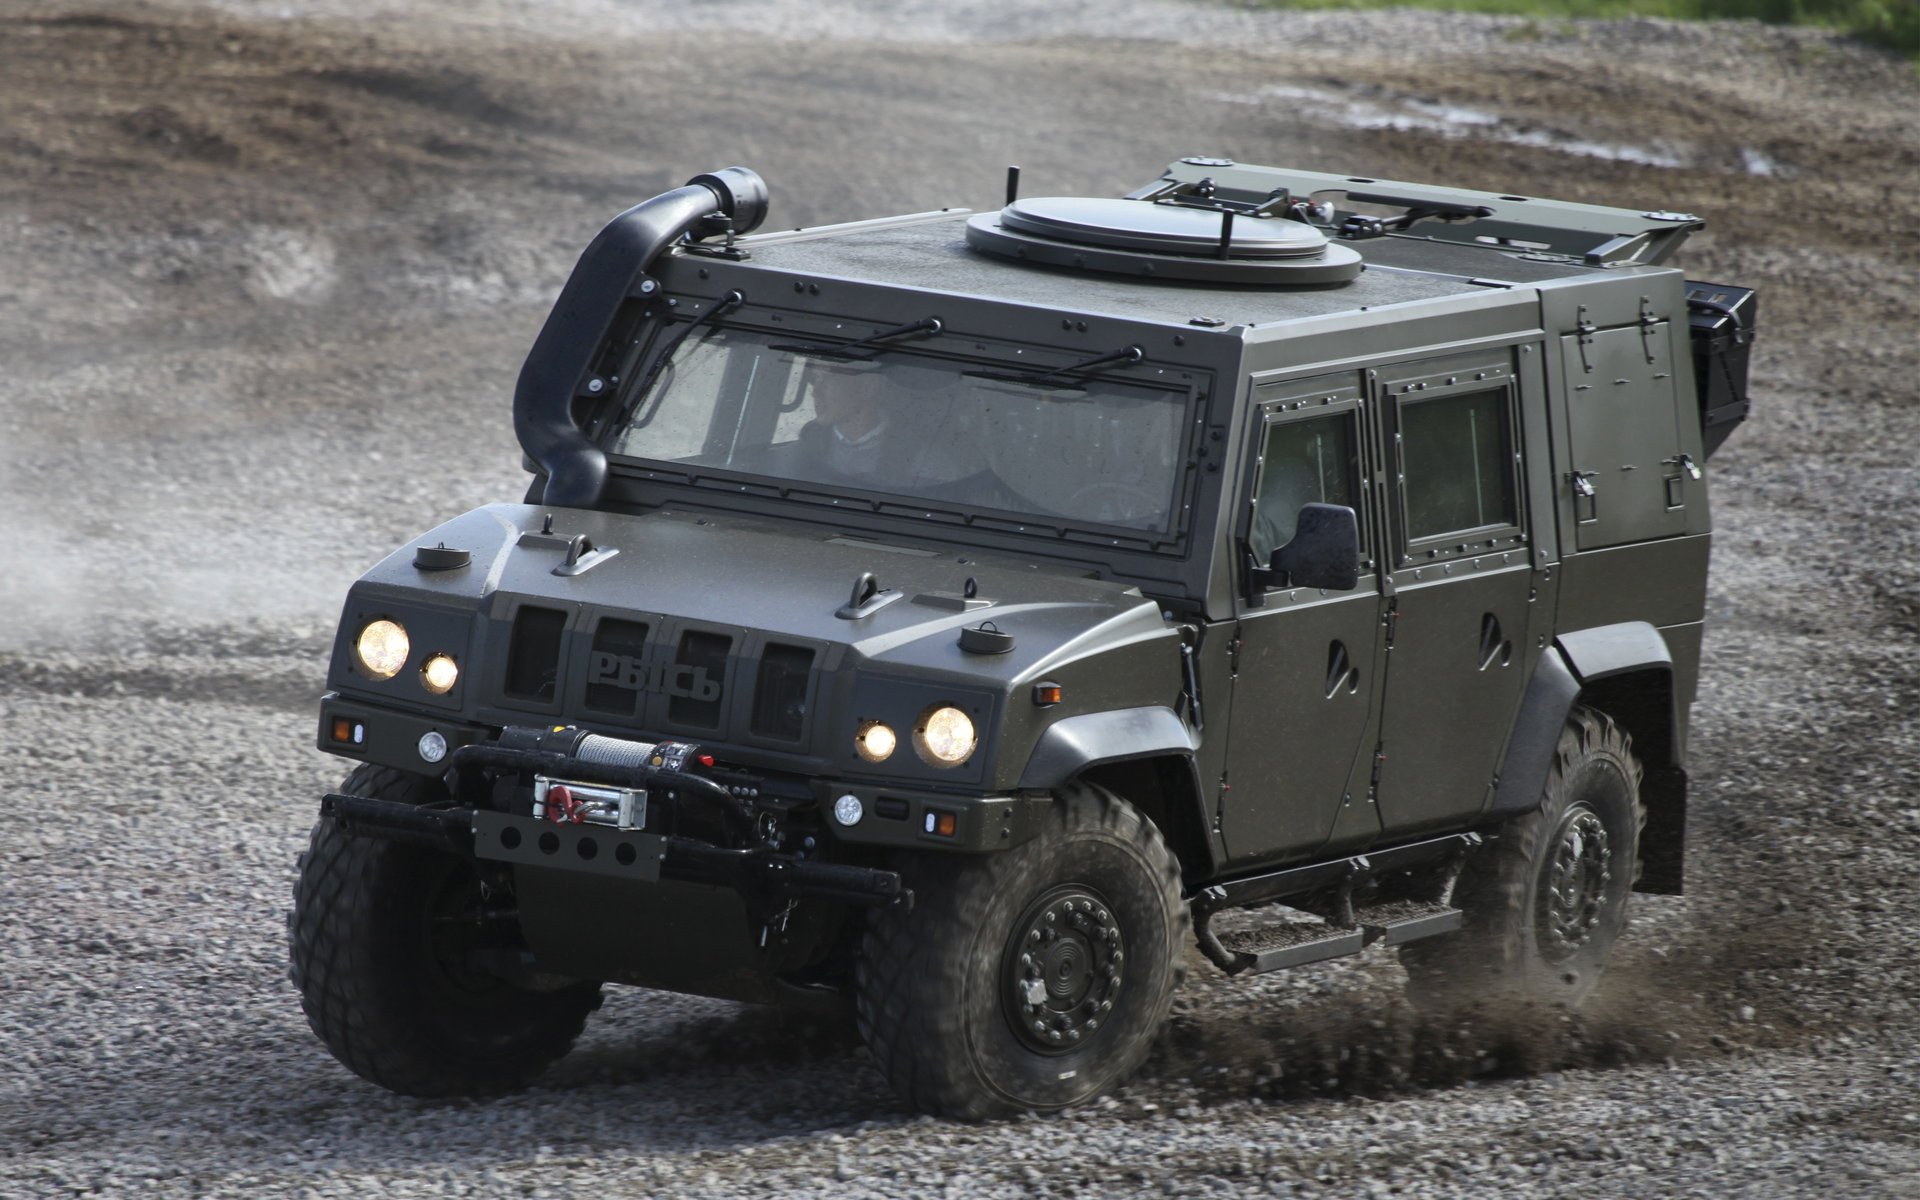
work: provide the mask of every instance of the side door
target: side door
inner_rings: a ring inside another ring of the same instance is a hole
[[[1242,608],[1237,621],[1225,791],[1221,806],[1221,829],[1230,861],[1291,859],[1323,849],[1331,840],[1365,843],[1379,830],[1365,797],[1366,769],[1374,743],[1375,705],[1382,633],[1376,547],[1379,539],[1369,485],[1375,459],[1357,373],[1258,387],[1236,540]],[[1248,596],[1246,568],[1290,540],[1299,509],[1310,501],[1346,505],[1359,514],[1363,548],[1362,576],[1352,591],[1276,587]]]
[[[1383,829],[1388,838],[1465,823],[1486,804],[1532,659],[1527,643],[1534,587],[1520,396],[1510,349],[1384,368],[1374,376],[1387,463],[1378,493],[1390,516],[1387,546],[1385,685],[1373,791]]]

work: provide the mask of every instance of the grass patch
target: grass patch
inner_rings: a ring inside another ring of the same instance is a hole
[[[1920,58],[1920,0],[1254,0],[1270,8],[1369,8],[1412,7],[1550,19],[1653,17],[1680,19],[1755,19],[1766,23],[1811,25],[1839,30],[1914,58]]]

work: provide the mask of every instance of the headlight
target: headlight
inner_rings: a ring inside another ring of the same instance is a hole
[[[975,729],[971,719],[959,709],[943,704],[930,709],[921,716],[914,730],[915,748],[924,760],[937,767],[949,767],[961,764],[972,754],[977,744]]]
[[[361,666],[373,679],[384,680],[394,678],[406,663],[410,650],[409,638],[404,628],[394,621],[380,618],[368,624],[360,633],[356,643],[356,652]]]
[[[437,653],[430,656],[421,667],[421,683],[427,691],[435,695],[444,695],[451,691],[458,679],[458,668],[453,658],[445,653]]]
[[[862,723],[854,738],[857,753],[866,761],[876,763],[883,762],[892,755],[897,746],[897,736],[891,727],[877,720],[870,720]]]

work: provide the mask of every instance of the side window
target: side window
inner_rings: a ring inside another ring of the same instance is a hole
[[[1519,523],[1509,393],[1506,387],[1404,401],[1398,416],[1406,540],[1410,546],[1426,539],[1485,529],[1510,527]]]
[[[1305,504],[1319,502],[1359,508],[1358,493],[1360,474],[1353,410],[1304,419],[1270,422],[1265,429],[1262,459],[1249,534],[1250,547],[1258,563],[1266,563],[1274,551],[1293,539],[1298,514]]]

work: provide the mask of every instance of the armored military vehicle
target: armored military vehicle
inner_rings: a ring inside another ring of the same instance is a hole
[[[1700,221],[1693,216],[1187,158],[1124,198],[1022,197],[1010,171],[1005,203],[758,235],[768,193],[743,167],[700,176],[613,219],[581,256],[519,375],[512,416],[533,479],[524,503],[488,505],[426,532],[374,567],[347,595],[319,720],[319,747],[361,764],[322,803],[290,915],[292,970],[313,1028],[344,1065],[386,1088],[417,1095],[488,1093],[522,1084],[566,1051],[608,982],[762,1002],[848,1004],[879,1067],[911,1106],[964,1118],[1063,1108],[1117,1085],[1142,1063],[1190,954],[1236,976],[1397,946],[1421,999],[1479,992],[1571,1005],[1593,988],[1633,891],[1682,887],[1688,715],[1698,679],[1710,526],[1704,463],[1742,415],[1755,308],[1749,290],[1687,280],[1667,262]]]

